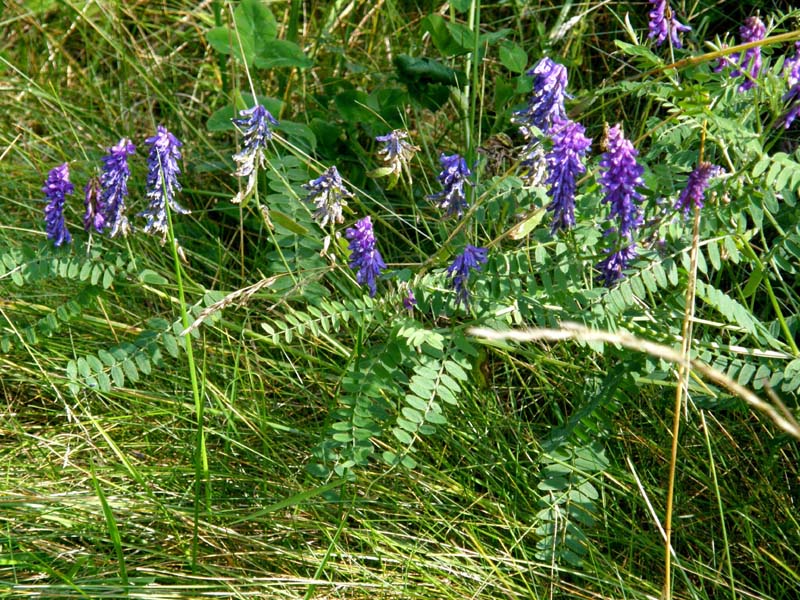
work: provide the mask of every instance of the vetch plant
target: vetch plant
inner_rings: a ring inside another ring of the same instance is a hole
[[[147,194],[149,201],[149,207],[139,215],[148,219],[143,229],[147,233],[156,233],[161,235],[162,243],[166,241],[168,233],[167,204],[169,209],[178,214],[189,214],[188,210],[178,204],[174,194],[182,189],[177,177],[180,173],[178,162],[182,156],[179,149],[182,145],[180,141],[162,125],[158,125],[156,135],[146,139],[146,143],[150,148],[148,159]]]
[[[74,188],[69,179],[69,165],[65,163],[50,170],[46,183],[41,190],[49,201],[44,210],[46,229],[48,239],[52,240],[55,247],[58,247],[65,243],[71,243],[72,239],[66,226],[63,212],[66,196],[73,193]]]
[[[109,228],[109,236],[113,238],[119,235],[126,236],[132,230],[126,214],[126,199],[128,195],[127,182],[130,176],[130,172],[127,159],[135,153],[135,147],[131,140],[123,137],[116,145],[108,149],[108,153],[103,159],[103,165],[100,179],[102,215],[104,219],[104,226]]]
[[[719,72],[727,67],[732,67],[730,77],[735,78],[745,74],[745,79],[738,89],[741,93],[755,87],[762,64],[761,50],[760,46],[755,46],[746,50],[743,55],[737,52],[732,54],[728,57],[721,57],[715,71]],[[758,16],[747,17],[739,30],[741,43],[745,44],[762,40],[766,34],[766,27]]]
[[[467,243],[462,253],[458,255],[447,269],[446,273],[452,287],[456,294],[456,305],[461,304],[465,309],[468,308],[470,299],[469,282],[470,274],[474,271],[480,271],[482,264],[486,263],[488,251],[486,248],[476,247]]]
[[[653,5],[653,9],[649,14],[649,38],[655,38],[655,45],[660,46],[668,39],[673,47],[679,49],[682,47],[679,33],[691,31],[691,27],[681,24],[678,20],[669,4],[668,0],[648,0]]]
[[[375,297],[377,290],[377,280],[381,273],[386,266],[377,248],[371,218],[367,216],[355,223],[354,227],[346,229],[345,237],[349,240],[350,259],[349,264],[350,268],[356,271],[356,279],[359,284],[368,286],[370,297]]]
[[[302,186],[309,192],[304,200],[316,206],[312,217],[323,229],[329,224],[338,224],[343,223],[343,208],[347,206],[347,199],[353,197],[352,193],[345,188],[344,183],[336,167],[332,166],[319,177]]]
[[[710,183],[711,178],[721,175],[723,170],[719,167],[702,160],[690,174],[687,183],[680,195],[675,206],[676,210],[682,212],[684,216],[688,216],[693,207],[699,209],[704,206],[705,192]]]
[[[251,194],[255,187],[259,168],[263,168],[266,160],[265,153],[266,143],[272,139],[272,133],[271,126],[276,126],[280,124],[267,109],[258,103],[253,108],[240,110],[240,118],[232,119],[233,123],[237,126],[244,136],[244,148],[232,156],[238,167],[233,175],[240,177],[248,177],[245,189],[240,191],[232,200],[233,203],[240,203]]]
[[[464,184],[472,185],[468,178],[472,176],[472,172],[468,167],[464,158],[458,154],[448,155],[441,153],[440,160],[442,169],[438,177],[443,189],[439,192],[428,197],[444,212],[446,218],[452,217],[461,218],[468,206]]]
[[[556,122],[551,129],[552,149],[546,155],[549,172],[546,183],[550,186],[547,193],[552,199],[546,209],[554,214],[550,233],[554,235],[560,230],[566,230],[575,225],[575,198],[577,177],[587,170],[581,159],[587,154],[592,140],[584,135],[585,130],[583,126],[573,121],[566,119]]]

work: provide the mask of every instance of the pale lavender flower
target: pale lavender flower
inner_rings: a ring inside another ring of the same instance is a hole
[[[407,165],[419,148],[405,141],[408,137],[408,131],[397,129],[385,135],[375,137],[376,141],[383,143],[385,145],[378,151],[378,155],[382,156],[387,168],[390,169],[389,174],[396,178],[400,177],[403,167]]]
[[[655,45],[660,47],[668,38],[673,47],[680,49],[682,46],[678,33],[691,31],[691,27],[681,24],[677,19],[667,0],[648,0],[653,5],[653,9],[649,14],[649,38],[655,38]]]
[[[598,264],[597,269],[601,272],[597,279],[607,287],[611,287],[618,281],[624,277],[624,271],[630,263],[637,255],[635,242],[618,249],[607,249],[605,252],[607,257]]]
[[[786,60],[783,66],[783,72],[787,77],[788,91],[783,95],[782,99],[787,105],[788,109],[786,114],[783,118],[784,127],[788,129],[796,118],[800,115],[800,42],[796,42],[795,46],[796,50],[795,56]]]
[[[686,186],[680,195],[675,207],[676,210],[683,212],[684,216],[688,215],[693,207],[702,208],[705,196],[705,192],[710,182],[710,178],[720,175],[723,171],[721,168],[708,162],[700,162],[689,176]]]
[[[244,136],[244,148],[238,153],[232,156],[237,165],[234,175],[241,177],[249,177],[244,190],[239,192],[232,200],[233,203],[241,203],[253,190],[257,181],[257,170],[264,166],[266,158],[264,153],[267,142],[272,139],[272,133],[270,125],[276,126],[280,124],[263,105],[257,104],[252,108],[239,111],[240,117],[232,119],[233,123],[237,126]]]
[[[473,185],[468,179],[472,174],[463,157],[458,154],[448,155],[441,153],[440,158],[442,170],[437,177],[443,188],[441,191],[428,197],[435,202],[438,208],[444,211],[446,217],[455,216],[459,219],[468,207],[464,187],[465,183]]]
[[[150,203],[147,209],[138,215],[148,219],[144,229],[145,233],[160,233],[162,237],[162,243],[167,240],[168,230],[167,203],[171,210],[178,214],[188,214],[189,211],[178,204],[175,198],[175,192],[182,190],[177,178],[180,173],[178,162],[182,156],[179,149],[183,144],[162,125],[158,125],[156,135],[146,139],[145,143],[151,148],[148,159],[148,173],[146,182],[147,194]]]
[[[355,223],[354,227],[346,230],[345,237],[350,241],[349,248],[351,252],[349,264],[350,268],[357,271],[355,280],[361,285],[367,285],[370,297],[375,297],[377,289],[376,280],[386,266],[377,248],[371,218],[368,216]]]
[[[469,278],[472,271],[479,271],[482,264],[487,262],[488,249],[477,247],[467,244],[462,254],[457,256],[447,270],[447,275],[456,294],[456,304],[462,304],[466,309],[469,304],[470,293],[468,286]]]
[[[737,88],[741,92],[746,91],[756,86],[756,81],[762,64],[761,49],[759,45],[745,50],[743,58],[739,52],[732,54],[728,57],[721,57],[717,66],[714,70],[718,72],[727,67],[736,67],[730,73],[730,77],[737,77],[746,73],[746,77],[743,83]],[[745,18],[744,24],[739,28],[741,44],[755,42],[763,39],[766,34],[766,28],[763,22],[756,16]]]
[[[571,228],[575,223],[574,206],[577,176],[587,170],[580,159],[585,156],[591,145],[591,139],[584,135],[585,130],[583,126],[570,120],[563,120],[554,124],[550,131],[553,143],[551,151],[546,155],[550,173],[546,181],[550,188],[547,193],[552,199],[546,210],[553,212],[553,222],[551,228],[551,234],[555,234],[558,230]]]
[[[66,227],[63,213],[66,195],[73,193],[74,187],[69,180],[69,165],[65,163],[50,170],[42,191],[49,202],[44,210],[47,238],[53,240],[54,246],[58,247],[65,243],[70,243],[72,239],[70,234]]]
[[[84,229],[87,233],[93,228],[99,233],[103,233],[106,224],[104,215],[106,211],[102,199],[101,187],[99,178],[91,177],[84,188],[85,196],[85,211],[83,221]]]
[[[352,198],[353,194],[344,187],[344,183],[336,167],[332,166],[319,177],[302,186],[310,192],[304,200],[315,205],[313,217],[323,229],[329,223],[342,223],[344,219],[342,213],[343,207],[347,206],[347,198]]]
[[[642,176],[644,169],[637,161],[638,151],[634,149],[632,143],[626,139],[620,125],[616,125],[609,129],[606,141],[607,150],[603,155],[599,164],[601,172],[599,182],[605,191],[605,195],[601,202],[611,204],[610,218],[617,217],[619,222],[618,232],[620,236],[631,238],[633,230],[644,221],[638,205],[643,198],[636,188],[643,187],[644,183]]]
[[[131,140],[123,137],[119,140],[118,144],[108,149],[108,153],[103,159],[103,166],[100,178],[102,213],[105,221],[105,225],[109,227],[109,236],[113,238],[120,234],[126,236],[131,230],[126,213],[125,200],[128,194],[127,183],[130,173],[127,161],[127,157],[135,153],[135,147]]]

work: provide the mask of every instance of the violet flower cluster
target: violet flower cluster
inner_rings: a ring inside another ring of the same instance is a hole
[[[653,5],[653,9],[649,14],[649,38],[655,38],[655,45],[660,46],[668,39],[674,48],[680,49],[682,45],[679,37],[679,33],[691,31],[691,27],[681,24],[677,19],[667,0],[648,0]]]
[[[69,179],[69,165],[65,163],[54,168],[49,172],[48,177],[42,189],[48,202],[44,210],[47,238],[53,241],[55,248],[65,243],[69,243],[73,240],[66,226],[63,212],[66,196],[73,193],[74,187]]]
[[[468,167],[464,158],[460,154],[446,155],[442,152],[440,159],[442,169],[438,176],[439,181],[444,189],[428,198],[435,202],[438,208],[445,212],[445,217],[454,217],[461,218],[468,207],[464,185],[467,184],[472,185],[468,178],[472,176],[472,172]]]
[[[616,218],[618,226],[605,231],[606,237],[616,230],[617,236],[617,243],[606,250],[607,258],[600,262],[597,267],[600,272],[599,278],[605,286],[610,287],[623,277],[623,273],[636,254],[636,246],[633,242],[633,234],[643,221],[643,216],[639,206],[643,198],[637,188],[645,187],[642,177],[644,169],[637,161],[638,152],[624,136],[621,125],[618,124],[608,130],[606,141],[607,150],[602,156],[599,164],[601,172],[599,182],[605,193],[602,202],[611,205],[610,218]]]
[[[105,225],[105,207],[102,201],[102,191],[100,181],[98,177],[91,177],[84,188],[85,198],[84,203],[85,209],[83,221],[84,229],[87,233],[92,229],[99,233],[103,233]]]
[[[419,148],[406,141],[408,137],[408,132],[400,129],[396,129],[386,135],[378,136],[374,139],[384,145],[378,152],[378,155],[382,157],[389,175],[396,181],[399,178],[403,168],[407,166]]]
[[[319,177],[302,186],[310,192],[304,200],[313,204],[315,208],[313,215],[314,220],[323,228],[329,223],[334,224],[342,223],[344,219],[342,213],[343,207],[347,206],[347,199],[354,195],[346,189],[343,181],[336,167],[332,166]]]
[[[127,158],[135,153],[135,146],[128,138],[121,138],[116,145],[108,149],[108,153],[103,159],[103,166],[100,178],[101,199],[100,204],[103,210],[104,227],[109,227],[109,236],[113,238],[120,234],[125,236],[132,230],[127,217],[125,200],[128,195],[127,183],[130,173]]]
[[[263,168],[266,160],[265,149],[268,141],[272,139],[272,133],[271,126],[276,126],[280,124],[267,109],[258,103],[252,108],[239,111],[240,117],[232,119],[233,123],[237,126],[244,136],[244,148],[232,156],[237,165],[234,175],[248,178],[245,189],[240,191],[232,200],[233,203],[241,203],[254,189],[257,182],[258,168]]]
[[[463,305],[465,309],[469,306],[470,294],[468,285],[470,274],[481,269],[481,265],[487,262],[488,249],[477,247],[467,244],[461,254],[456,257],[451,265],[447,269],[446,273],[456,294],[456,303]]]
[[[182,155],[179,149],[183,144],[162,125],[158,125],[156,135],[146,139],[145,142],[150,148],[148,159],[148,173],[146,182],[147,196],[150,202],[148,208],[138,216],[145,217],[147,221],[143,229],[147,233],[159,233],[162,237],[162,243],[166,241],[168,233],[168,222],[167,207],[178,214],[186,214],[190,212],[180,205],[175,198],[176,192],[181,190],[181,186],[177,179],[181,169],[177,165]]]
[[[721,168],[709,162],[701,161],[697,166],[690,174],[686,186],[680,195],[676,204],[675,208],[686,216],[690,213],[693,207],[699,209],[704,206],[705,192],[710,183],[710,179],[720,175],[723,171]]]
[[[783,73],[786,75],[788,88],[787,92],[783,95],[782,99],[787,105],[787,111],[783,118],[783,124],[785,128],[789,128],[800,113],[800,42],[796,42],[795,47],[796,51],[795,56],[788,59],[784,62],[783,69]]]
[[[526,108],[515,112],[512,117],[512,122],[517,124],[526,142],[521,154],[520,165],[527,184],[535,186],[544,184],[547,174],[545,152],[540,135],[547,135],[554,124],[567,119],[564,103],[568,78],[566,68],[545,56],[526,74],[533,77],[533,89]]]
[[[721,57],[714,72],[719,72],[727,67],[736,67],[729,73],[732,78],[738,77],[744,74],[746,78],[738,89],[741,93],[757,86],[756,82],[762,64],[761,49],[759,45],[745,50],[743,57],[740,52],[734,53],[727,57]],[[739,30],[741,43],[752,43],[763,39],[766,34],[766,28],[763,22],[755,15],[747,18]]]
[[[345,237],[350,241],[349,248],[351,252],[349,266],[356,271],[356,280],[361,285],[366,285],[369,290],[370,297],[375,297],[377,290],[377,279],[386,265],[376,247],[376,242],[370,216],[367,216],[355,223],[354,227],[346,229]]]
[[[584,135],[585,131],[584,126],[570,120],[562,120],[556,122],[550,130],[550,135],[552,139],[552,149],[546,155],[549,172],[546,182],[550,187],[547,193],[552,199],[546,210],[553,212],[553,221],[551,227],[551,234],[571,228],[575,224],[574,207],[577,177],[587,170],[581,160],[587,153],[591,145],[591,139]]]

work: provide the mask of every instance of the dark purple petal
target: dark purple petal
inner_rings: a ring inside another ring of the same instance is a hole
[[[135,153],[135,147],[129,139],[121,138],[118,144],[108,149],[108,153],[103,159],[103,166],[100,178],[102,213],[105,221],[105,225],[109,227],[109,236],[113,238],[120,234],[124,236],[130,232],[130,225],[127,218],[125,200],[128,194],[127,182],[130,176],[130,172],[127,161],[127,157]]]
[[[681,48],[682,46],[678,33],[683,32],[691,31],[691,27],[682,24],[678,21],[667,0],[648,0],[653,5],[653,9],[649,14],[650,19],[649,24],[649,38],[655,38],[655,42],[656,46],[660,46],[668,39],[674,48]]]
[[[344,187],[344,183],[336,167],[332,166],[319,177],[302,186],[310,192],[304,201],[315,204],[313,217],[323,229],[328,223],[342,223],[344,219],[342,213],[343,207],[347,206],[347,199],[354,196]]]
[[[689,176],[686,186],[679,197],[675,207],[679,211],[683,212],[684,216],[688,215],[693,207],[700,209],[704,204],[705,191],[709,185],[711,178],[719,175],[723,172],[721,168],[708,162],[701,162],[692,172]]]
[[[181,190],[181,186],[177,179],[180,172],[178,161],[182,156],[179,149],[182,145],[180,141],[162,125],[158,125],[156,135],[146,139],[145,143],[151,148],[148,158],[148,173],[146,182],[147,196],[150,202],[148,208],[139,215],[148,219],[143,230],[147,233],[160,233],[162,237],[162,242],[166,240],[168,231],[167,211],[167,203],[171,210],[178,214],[188,214],[189,211],[176,202],[175,193]]]

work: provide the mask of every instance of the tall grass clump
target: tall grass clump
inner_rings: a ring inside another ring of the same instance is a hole
[[[451,3],[151,2],[13,2],[2,12],[0,123],[0,451],[4,481],[0,495],[0,597],[459,598],[794,598],[800,588],[798,451],[800,191],[800,11],[726,3]]]

